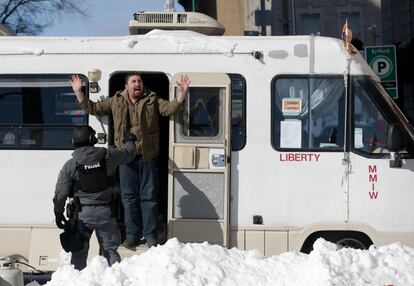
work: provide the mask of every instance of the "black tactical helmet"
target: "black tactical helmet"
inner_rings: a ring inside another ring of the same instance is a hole
[[[76,220],[72,218],[68,220],[63,233],[60,234],[60,239],[62,247],[66,252],[77,252],[81,250],[84,246],[85,241],[88,239],[88,234],[85,227],[84,223],[80,220]]]
[[[96,132],[95,131],[92,127],[88,126],[76,126],[73,131],[72,140],[73,143],[75,148],[81,147],[84,146],[92,146],[96,144],[97,143],[97,139],[95,136]]]

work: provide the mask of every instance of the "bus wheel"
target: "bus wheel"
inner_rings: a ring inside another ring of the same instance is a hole
[[[328,241],[329,241],[337,245],[337,249],[346,248],[363,249],[367,249],[373,244],[371,240],[365,233],[354,231],[319,231],[321,232],[316,232],[310,235],[305,241],[300,252],[309,253],[313,250],[313,245],[316,240],[321,237]]]
[[[337,246],[338,250],[342,248],[347,248],[362,249],[368,249],[369,245],[368,247],[361,241],[352,237],[344,237],[335,242],[335,243]]]

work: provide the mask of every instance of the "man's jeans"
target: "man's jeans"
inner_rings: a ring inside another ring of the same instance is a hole
[[[126,236],[132,236],[139,240],[143,235],[146,239],[149,236],[156,237],[156,230],[158,206],[157,203],[159,185],[158,174],[158,158],[145,161],[141,155],[137,155],[132,162],[125,165],[120,165],[120,172],[121,194],[124,212],[126,231]]]

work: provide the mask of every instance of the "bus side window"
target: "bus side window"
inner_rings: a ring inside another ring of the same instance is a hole
[[[308,150],[342,150],[344,145],[344,124],[345,92],[343,78],[339,77],[313,76],[315,77],[286,76],[277,78],[273,81],[272,102],[272,145],[275,149]]]
[[[71,140],[71,134],[75,125],[83,124],[87,124],[87,116],[77,103],[76,98],[69,83],[70,75],[0,75],[0,149],[60,149],[64,150],[73,148]],[[84,93],[87,94],[86,83],[88,82],[85,76],[81,76],[82,79],[85,84]]]
[[[231,91],[232,113],[232,131],[231,135],[232,151],[239,151],[243,149],[246,143],[246,82],[243,76],[238,74],[229,74],[231,81]]]

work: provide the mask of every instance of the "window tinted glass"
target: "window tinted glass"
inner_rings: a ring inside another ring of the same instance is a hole
[[[246,144],[246,88],[245,79],[240,75],[234,74],[230,74],[231,84],[232,113],[232,131],[231,136],[232,150],[237,151],[241,150]]]
[[[185,136],[206,137],[213,137],[217,136],[219,132],[220,106],[220,88],[192,87],[190,90],[187,102],[184,107],[184,121],[183,132]]]
[[[283,77],[274,81],[272,100],[272,145],[277,148],[298,149],[318,149],[329,150],[342,149],[344,142],[344,102],[345,94],[343,78],[328,78],[324,77],[304,78]]]
[[[375,92],[376,90],[367,86],[364,88],[361,81],[355,79],[354,84],[354,121],[353,128],[354,140],[353,144],[355,149],[368,154],[375,154],[388,153],[385,147],[387,132],[389,125],[389,120],[385,118],[385,116],[371,99],[369,93]],[[376,96],[376,94],[371,94],[372,96]],[[377,96],[381,96],[378,93]]]
[[[190,87],[189,93],[184,105],[183,111],[178,114],[177,119],[181,124],[176,126],[176,134],[177,142],[201,142],[206,139],[210,142],[224,142],[223,129],[224,118],[220,118],[220,112],[224,115],[224,103],[225,89],[217,87]],[[232,150],[235,151],[241,150],[246,144],[246,82],[242,75],[236,74],[229,74],[231,82],[231,100],[232,108],[231,133]]]
[[[0,148],[31,148],[38,149],[47,148],[68,149],[72,149],[71,139],[71,135],[74,125],[87,124],[87,117],[85,113],[76,102],[76,98],[69,83],[70,75],[0,75],[0,141],[1,143]],[[86,78],[82,77],[83,81],[86,82]]]
[[[223,119],[220,114],[224,114],[224,102],[226,89],[219,87],[190,87],[189,91],[182,110],[176,117],[179,123],[175,125],[176,142],[203,142],[207,141],[213,143],[220,143],[224,142],[224,134],[223,130],[224,124]]]

